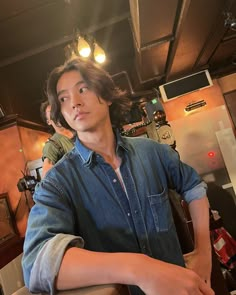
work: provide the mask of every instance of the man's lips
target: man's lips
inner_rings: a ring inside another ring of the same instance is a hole
[[[74,118],[74,120],[78,120],[83,118],[89,113],[87,112],[80,112],[76,114]]]

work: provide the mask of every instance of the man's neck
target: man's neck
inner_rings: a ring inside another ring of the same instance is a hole
[[[110,164],[113,168],[114,169],[118,168],[120,165],[120,159],[116,154],[116,139],[114,134],[112,128],[109,128],[108,130],[100,132],[85,134],[79,134],[78,132],[78,136],[83,145],[92,150],[103,157],[106,162]]]

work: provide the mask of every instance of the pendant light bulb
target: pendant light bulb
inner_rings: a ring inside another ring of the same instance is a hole
[[[104,51],[100,46],[95,43],[94,46],[94,58],[96,62],[100,63],[104,63],[106,59],[106,56]]]
[[[80,37],[78,39],[78,43],[77,48],[78,52],[80,55],[80,56],[84,57],[88,57],[90,55],[91,51],[91,49],[88,43],[84,38]]]

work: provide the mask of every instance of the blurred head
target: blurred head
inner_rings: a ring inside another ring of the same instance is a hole
[[[52,135],[55,131],[55,130],[52,124],[51,123],[51,119],[50,112],[51,108],[47,99],[46,101],[42,102],[40,106],[40,114],[43,121],[45,123],[49,126],[49,131]]]
[[[49,127],[49,131],[52,135],[54,132],[58,132],[58,131],[63,128],[58,124],[55,124],[54,120],[52,120],[51,115],[51,106],[48,101],[46,101],[41,104],[40,111],[42,119]]]
[[[68,61],[63,65],[54,69],[50,74],[47,83],[47,94],[49,102],[51,106],[51,117],[56,123],[61,125],[66,128],[70,128],[64,118],[61,112],[61,105],[57,95],[57,85],[58,81],[62,76],[64,74],[73,71],[78,71],[89,88],[91,90],[95,93],[98,98],[100,97],[104,100],[112,103],[109,108],[110,117],[113,128],[114,127],[120,128],[125,122],[125,117],[130,107],[130,100],[126,97],[125,92],[123,92],[117,88],[108,73],[106,72],[97,65],[89,60],[85,60],[78,58]]]

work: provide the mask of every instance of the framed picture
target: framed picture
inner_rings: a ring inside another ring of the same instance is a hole
[[[4,243],[8,240],[12,238],[17,235],[16,227],[12,212],[10,206],[9,207],[8,194],[6,193],[2,194],[0,194],[0,245]]]

